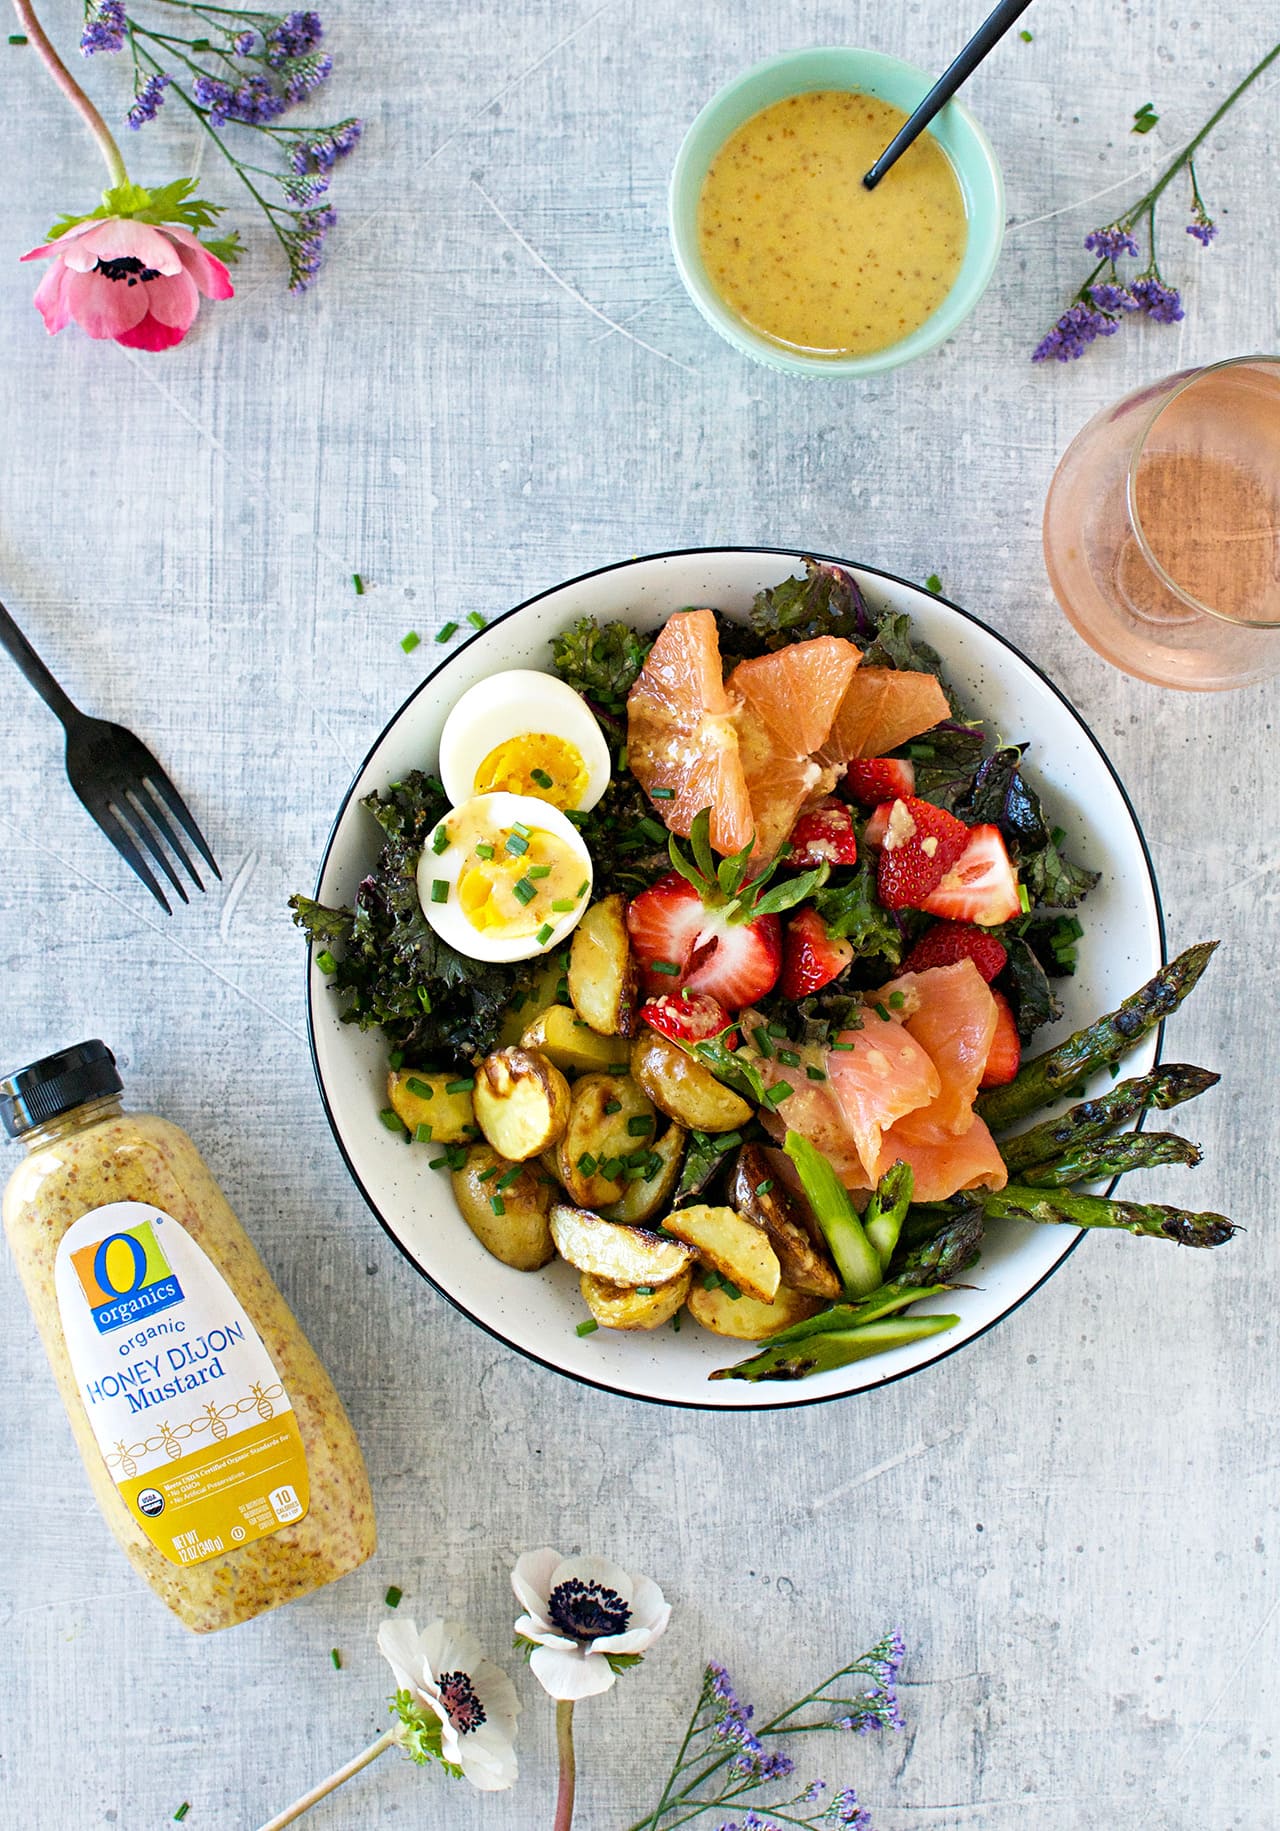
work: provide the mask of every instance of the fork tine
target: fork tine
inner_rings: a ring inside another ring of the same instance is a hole
[[[144,816],[145,811],[135,789],[125,789],[121,794],[119,801],[112,804],[123,822],[143,844],[164,873],[175,892],[184,903],[189,903],[189,898],[168,857]]]
[[[82,803],[101,830],[168,914],[172,914],[171,905],[133,841],[128,830],[116,814],[114,807],[105,805],[100,808],[82,798]]]
[[[157,764],[154,773],[145,774],[144,779],[148,788],[162,800],[185,831],[219,881],[222,874],[195,820],[178,791]]]
[[[182,847],[153,791],[144,783],[147,792],[146,799],[137,787],[128,792],[139,813],[145,816],[156,829],[193,880],[196,888],[203,892],[204,886],[201,878]]]

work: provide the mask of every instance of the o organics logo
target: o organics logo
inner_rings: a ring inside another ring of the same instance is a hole
[[[183,1291],[155,1237],[152,1222],[148,1221],[73,1251],[71,1259],[99,1333],[107,1333],[183,1300]]]

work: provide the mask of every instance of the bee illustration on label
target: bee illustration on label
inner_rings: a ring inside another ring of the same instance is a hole
[[[125,1444],[123,1440],[118,1440],[116,1445],[121,1469],[124,1477],[131,1477],[137,1473],[136,1463],[130,1450]]]
[[[227,1427],[219,1411],[217,1404],[211,1401],[205,1405],[205,1412],[210,1421],[211,1435],[218,1440],[223,1440],[227,1435]]]
[[[183,1453],[179,1442],[171,1427],[162,1421],[159,1427],[162,1442],[166,1455],[173,1460],[179,1459]]]
[[[274,1414],[274,1408],[271,1402],[267,1397],[260,1383],[256,1382],[251,1385],[250,1392],[256,1403],[256,1408],[260,1417],[264,1421],[271,1419]]]

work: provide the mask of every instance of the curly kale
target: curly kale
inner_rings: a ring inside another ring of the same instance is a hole
[[[360,885],[351,908],[331,908],[299,895],[289,899],[294,918],[318,950],[317,962],[342,1002],[341,1021],[384,1030],[389,1041],[414,1066],[462,1066],[494,1045],[506,1006],[532,983],[538,961],[509,966],[483,963],[461,956],[438,937],[423,917],[415,877],[423,842],[449,805],[439,781],[421,772],[413,772],[381,795],[373,794],[361,801],[383,828],[386,840],[373,871]]]
[[[875,958],[892,967],[901,962],[904,945],[903,930],[895,913],[886,909],[877,899],[875,854],[864,848],[857,864],[846,870],[838,870],[813,896],[814,905],[832,937],[849,940],[854,946],[854,958]]]
[[[1058,849],[1065,836],[1059,828],[1051,830],[1037,792],[1028,784],[1021,767],[1026,745],[1005,745],[983,760],[974,774],[969,789],[954,801],[953,810],[967,825],[997,824],[1019,869],[1019,875],[1033,905],[1073,909],[1099,881],[1100,874],[1072,863]]]
[[[824,636],[844,637],[862,646],[876,637],[877,624],[851,574],[842,568],[805,557],[803,577],[792,577],[757,594],[750,612],[750,626],[768,651],[778,650],[795,641]]]
[[[627,695],[644,665],[654,639],[617,620],[603,624],[588,616],[578,620],[572,627],[552,639],[553,665],[559,677],[596,707],[613,715],[624,713]]]

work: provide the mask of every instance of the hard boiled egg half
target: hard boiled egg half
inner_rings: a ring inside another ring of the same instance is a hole
[[[460,697],[445,721],[439,747],[439,773],[448,798],[458,806],[477,795],[499,792],[534,797],[559,809],[588,810],[601,800],[611,774],[610,752],[598,723],[583,698],[564,682],[548,674],[524,669],[504,671],[478,683]]]
[[[459,953],[480,961],[509,962],[535,956],[553,948],[573,929],[590,902],[593,875],[590,855],[579,833],[562,811],[542,799],[503,792],[474,795],[449,812],[426,839],[418,869],[418,892],[424,915],[439,937]]]

